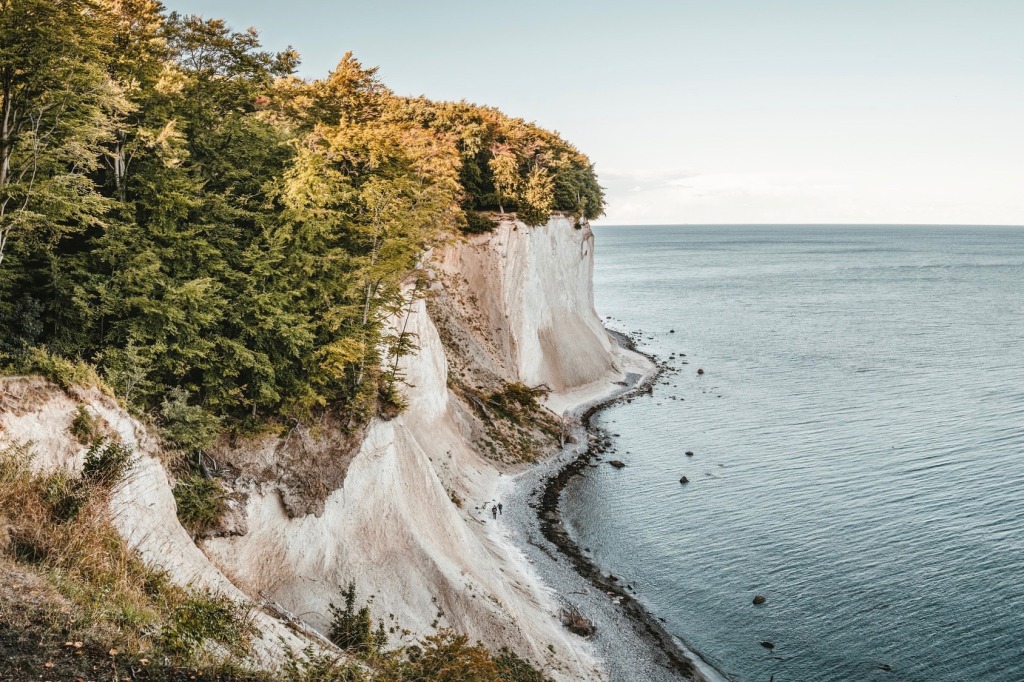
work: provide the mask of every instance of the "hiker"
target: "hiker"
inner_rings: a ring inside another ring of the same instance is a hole
[[[496,506],[492,506],[492,510],[491,508],[493,518],[496,519],[498,510]]]
[[[499,502],[497,505],[499,515],[500,514],[502,514],[503,505]]]

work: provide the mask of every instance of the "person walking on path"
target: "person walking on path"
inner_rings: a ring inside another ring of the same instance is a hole
[[[500,514],[504,513],[502,511],[503,507],[502,503],[499,502],[497,505],[498,513]]]
[[[497,510],[498,512],[497,506],[492,506],[492,510],[491,508],[493,518],[496,519],[497,515]]]

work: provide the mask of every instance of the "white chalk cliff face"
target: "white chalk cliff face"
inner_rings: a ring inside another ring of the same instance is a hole
[[[623,356],[609,339],[594,310],[592,288],[593,234],[587,225],[577,229],[569,218],[555,217],[547,225],[533,228],[506,220],[491,234],[476,236],[432,253],[426,264],[436,272],[437,283],[431,304],[417,300],[410,312],[406,330],[415,333],[419,350],[403,359],[408,406],[396,419],[372,422],[358,451],[347,459],[343,485],[328,495],[319,514],[289,515],[273,481],[242,475],[234,483],[246,495],[239,534],[203,540],[197,549],[175,518],[168,477],[153,454],[155,447],[138,424],[95,395],[85,401],[135,442],[144,456],[142,465],[116,495],[119,528],[148,561],[167,567],[179,582],[193,581],[258,601],[269,598],[326,633],[329,603],[342,604],[341,589],[354,579],[360,602],[373,595],[373,617],[423,636],[447,625],[491,646],[507,646],[545,666],[556,679],[593,679],[601,674],[588,644],[559,625],[557,599],[538,580],[522,553],[502,536],[496,523],[473,509],[493,499],[502,477],[514,472],[476,451],[477,417],[449,387],[449,367],[470,365],[497,381],[549,387],[548,407],[557,414],[607,393],[622,376]],[[37,413],[2,413],[0,443],[31,435],[39,426]],[[266,616],[264,646],[269,648],[285,628]],[[446,345],[428,311],[447,307]],[[255,444],[249,456],[263,461],[273,457],[274,444]],[[71,400],[61,407],[61,419],[71,423]],[[65,427],[57,430],[71,443]]]

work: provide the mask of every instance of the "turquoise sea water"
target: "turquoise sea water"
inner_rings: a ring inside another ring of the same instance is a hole
[[[736,680],[769,682],[833,680],[1024,681],[1024,230],[991,228],[751,227],[597,227],[595,306],[613,329],[645,332],[641,349],[664,358],[685,352],[653,395],[603,411],[595,422],[609,431],[624,468],[595,467],[566,490],[565,520],[601,566],[623,577],[667,627]],[[768,603],[756,608],[750,600],[760,592]]]

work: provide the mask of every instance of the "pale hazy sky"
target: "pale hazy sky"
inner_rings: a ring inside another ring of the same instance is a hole
[[[593,159],[609,198],[605,224],[658,223],[944,223],[1024,225],[1024,0],[621,0],[527,0],[496,2],[485,0],[164,0],[171,10],[226,18],[235,28],[257,27],[269,49],[293,45],[303,56],[302,76],[322,77],[351,49],[365,65],[379,65],[384,82],[398,93],[487,103],[560,132]]]

